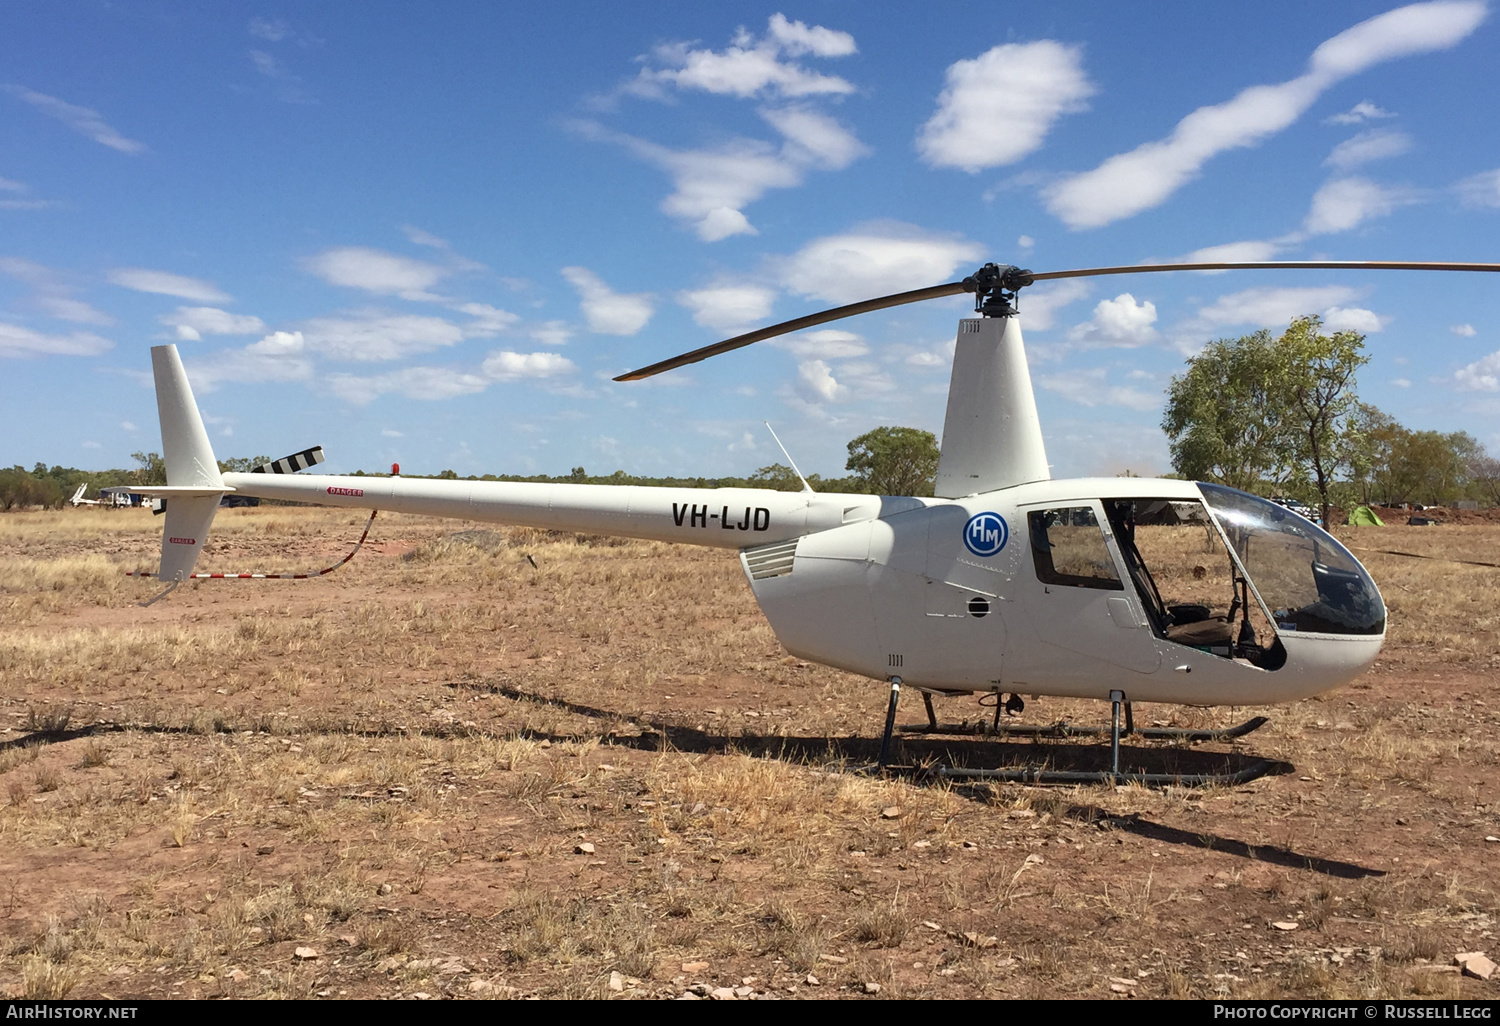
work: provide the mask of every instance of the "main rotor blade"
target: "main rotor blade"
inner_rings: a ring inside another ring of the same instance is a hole
[[[1500,272],[1500,264],[1489,263],[1383,261],[1267,261],[1263,262],[1221,262],[1144,264],[1047,272],[1034,272],[1031,276],[1035,281],[1068,278],[1148,272],[1256,269],[1345,269],[1424,270]]]
[[[962,282],[955,282],[863,301],[804,316],[744,334],[617,376],[614,381],[636,381],[778,336],[832,321],[878,310],[966,292]],[[1185,263],[1142,264],[1045,272],[1027,272],[1032,281],[1135,273],[1255,269],[1420,270],[1500,272],[1500,264],[1491,263],[1390,261],[1275,261],[1245,262],[1226,261]]]
[[[616,377],[615,381],[636,381],[768,339],[836,320],[882,309],[964,293],[963,283],[955,282],[863,301],[801,317],[754,331],[680,355]]]

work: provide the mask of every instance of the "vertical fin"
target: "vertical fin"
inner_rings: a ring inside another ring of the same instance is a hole
[[[168,486],[222,488],[223,482],[185,372],[175,345],[152,346],[152,358]]]

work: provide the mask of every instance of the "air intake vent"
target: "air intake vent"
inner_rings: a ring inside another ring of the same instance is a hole
[[[798,542],[794,540],[744,550],[743,557],[746,570],[752,580],[758,581],[774,577],[789,575],[793,572],[794,558]]]
[[[978,319],[962,319],[960,322],[960,333],[979,333],[981,330],[981,321]]]

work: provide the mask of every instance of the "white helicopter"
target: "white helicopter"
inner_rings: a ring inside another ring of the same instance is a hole
[[[1097,774],[1043,769],[942,771],[947,775],[1059,783],[1137,781],[1148,784],[1242,782],[1270,771],[1264,761],[1233,774],[1170,775],[1120,772],[1121,711],[1130,734],[1132,701],[1214,706],[1286,702],[1315,695],[1350,681],[1376,659],[1385,636],[1386,610],[1376,583],[1346,547],[1312,522],[1257,496],[1210,483],[1138,478],[1051,480],[1015,304],[1017,291],[1042,279],[1166,271],[1292,268],[1500,271],[1500,264],[1314,261],[1189,263],[1111,267],[1040,273],[990,263],[964,280],[844,306],[764,328],[622,375],[616,381],[638,380],[789,332],[861,313],[966,292],[976,295],[976,316],[959,322],[934,498],[911,498],[800,491],[481,482],[294,474],[314,461],[296,455],[247,473],[220,473],[175,345],[151,349],[168,485],[135,489],[167,502],[159,573],[169,592],[188,578],[235,576],[193,572],[222,496],[233,494],[738,549],[750,587],[782,645],[794,655],[887,682],[891,689],[879,763],[887,764],[902,684],[923,694],[931,730],[938,730],[931,697],[993,692],[999,733],[1001,708],[1020,712],[1021,694],[1092,698],[1111,702],[1111,769]],[[1190,540],[1213,554],[1184,581],[1164,589],[1151,569]],[[1228,731],[1142,729],[1137,734],[1191,741],[1242,736],[1266,722],[1259,717]],[[1104,730],[1006,727],[1005,732],[1100,734]]]

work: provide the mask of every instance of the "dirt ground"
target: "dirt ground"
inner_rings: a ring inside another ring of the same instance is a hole
[[[1339,529],[1376,576],[1391,608],[1391,632],[1379,665],[1349,687],[1297,705],[1213,710],[1142,705],[1137,721],[1196,726],[1270,716],[1270,725],[1238,742],[1181,747],[1129,738],[1127,764],[1221,767],[1256,755],[1280,761],[1280,773],[1234,788],[955,786],[935,779],[865,777],[850,768],[873,760],[886,700],[884,685],[788,657],[759,613],[732,553],[382,515],[353,562],[319,581],[203,581],[142,609],[156,585],[121,573],[155,564],[161,522],[143,511],[82,510],[0,515],[0,987],[11,996],[52,997],[1055,997],[1500,997],[1500,987],[1457,972],[1455,953],[1481,950],[1500,961],[1500,693],[1500,581],[1495,570],[1380,551],[1500,563],[1500,525]],[[347,553],[364,520],[351,512],[265,507],[221,512],[199,570],[304,571]],[[996,765],[1025,757],[1065,767],[1098,766],[1102,753],[1089,741],[1021,742],[954,736],[904,740],[903,761]],[[1099,703],[1028,701],[1025,722],[1104,723]],[[941,719],[979,721],[992,711],[970,697],[939,702]],[[923,721],[920,702],[907,702],[900,720]]]

